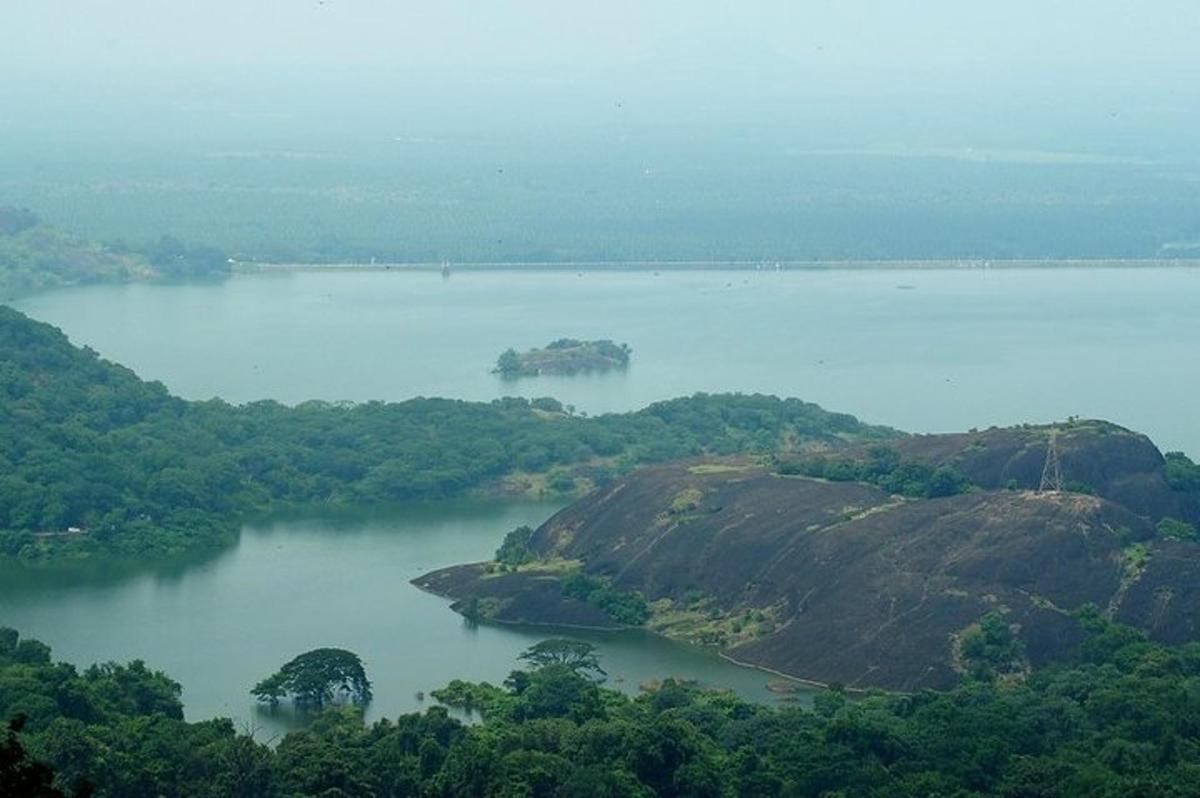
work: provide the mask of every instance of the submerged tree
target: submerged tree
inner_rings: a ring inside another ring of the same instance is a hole
[[[502,375],[516,375],[521,371],[522,367],[521,358],[515,349],[509,348],[500,355],[497,361],[495,371]]]
[[[599,659],[594,645],[583,641],[556,638],[542,641],[532,646],[519,655],[519,659],[525,662],[533,669],[541,669],[550,666],[560,666],[575,673],[604,677],[605,673],[599,663]]]
[[[286,664],[276,673],[258,683],[251,691],[258,699],[276,706],[280,699],[290,695],[297,704],[319,707],[345,696],[356,703],[368,703],[372,697],[371,686],[359,657],[350,651],[334,648],[320,648],[301,654]]]

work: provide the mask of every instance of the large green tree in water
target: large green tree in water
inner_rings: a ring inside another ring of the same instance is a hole
[[[289,696],[298,704],[321,707],[343,696],[357,703],[368,703],[372,697],[371,686],[359,657],[350,651],[336,648],[319,648],[300,655],[288,662],[276,673],[259,682],[251,691],[259,700],[275,705],[283,698]]]
[[[534,669],[544,668],[550,666],[559,666],[576,673],[588,674],[601,677],[605,676],[605,671],[601,668],[595,646],[584,641],[556,638],[542,641],[532,646],[519,655],[519,659],[525,662]]]

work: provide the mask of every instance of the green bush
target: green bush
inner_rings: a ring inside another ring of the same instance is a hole
[[[649,618],[649,608],[645,600],[639,593],[619,591],[607,580],[590,576],[579,570],[562,579],[562,591],[566,595],[588,603],[602,610],[618,623],[631,626],[643,625]]]
[[[535,530],[527,525],[522,525],[507,533],[501,545],[495,554],[495,560],[507,566],[518,566],[537,560],[537,554],[531,547],[532,538]]]
[[[898,451],[885,446],[875,445],[868,450],[868,459],[862,460],[841,456],[819,456],[779,463],[777,471],[783,474],[800,475],[836,481],[856,481],[875,485],[891,493],[916,498],[935,498],[955,495],[967,492],[973,487],[969,478],[953,466],[945,465],[935,467],[915,460],[902,460]]]
[[[1200,492],[1200,467],[1181,452],[1167,452],[1165,456],[1165,471],[1168,482],[1174,490],[1186,492]]]
[[[1200,539],[1197,529],[1194,525],[1178,519],[1166,517],[1159,521],[1156,528],[1160,537],[1167,539],[1192,541]]]
[[[965,633],[960,640],[960,653],[970,668],[970,673],[976,678],[984,679],[1021,669],[1025,656],[1024,647],[1005,618],[1004,613],[993,611],[983,616],[976,627]]]

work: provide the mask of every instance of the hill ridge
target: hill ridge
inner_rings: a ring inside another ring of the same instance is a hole
[[[439,570],[415,582],[455,600],[456,609],[478,611],[500,622],[614,622],[597,606],[549,583],[586,577],[602,589],[642,597],[649,608],[647,626],[670,636],[714,646],[736,660],[811,681],[903,690],[950,686],[963,670],[958,641],[988,615],[1002,616],[1022,651],[1016,671],[1033,669],[1068,654],[1081,635],[1075,614],[1090,604],[1166,643],[1193,640],[1200,632],[1200,542],[1169,540],[1162,523],[1196,524],[1200,492],[1172,488],[1166,473],[1167,462],[1147,438],[1107,422],[1079,421],[1058,425],[1069,461],[1091,469],[1095,493],[1035,491],[1040,468],[1005,453],[1028,451],[1053,425],[940,436],[920,436],[777,461],[776,468],[814,459],[875,463],[886,458],[898,474],[923,455],[926,475],[951,465],[972,477],[972,484],[950,495],[921,498],[899,496],[877,485],[779,473],[747,462],[734,472],[692,461],[643,468],[563,509],[531,534],[528,546],[542,562],[578,563],[579,578],[540,570],[538,560],[512,570],[487,564]],[[1005,488],[981,488],[973,482],[1007,483]],[[1006,456],[987,458],[981,451],[989,447]]]

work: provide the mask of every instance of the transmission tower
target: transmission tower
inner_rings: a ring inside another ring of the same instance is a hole
[[[1039,487],[1037,492],[1061,492],[1063,488],[1063,481],[1061,467],[1057,445],[1057,430],[1051,430],[1049,438],[1047,452]]]

